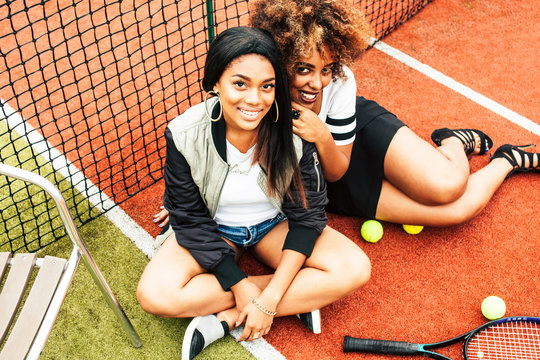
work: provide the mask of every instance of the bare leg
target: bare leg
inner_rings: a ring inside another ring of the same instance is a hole
[[[369,280],[371,268],[370,261],[361,249],[356,244],[340,233],[330,227],[326,227],[318,239],[312,253],[294,279],[277,308],[278,316],[284,316],[307,312],[326,306],[357,290]],[[278,264],[281,257],[283,244],[288,228],[288,223],[285,221],[274,228],[254,249],[255,256],[270,267],[275,268]],[[269,281],[268,278],[259,278],[253,281],[259,281],[258,286],[265,287],[264,281]]]
[[[214,275],[208,273],[200,266],[186,249],[178,245],[173,234],[162,245],[145,268],[138,285],[137,292],[137,297],[140,304],[145,311],[164,317],[190,317],[215,313],[234,306],[235,304],[232,293],[224,291]]]
[[[236,311],[233,294],[223,290],[214,275],[207,273],[201,268],[188,251],[177,244],[173,234],[164,243],[147,266],[142,275],[137,290],[137,295],[139,302],[145,311],[165,317],[190,317],[218,313],[218,319],[227,321],[231,329],[235,327]],[[305,266],[298,274],[283,298],[277,310],[280,317],[310,311],[328,305],[362,286],[370,277],[370,261],[359,247],[339,232],[327,227],[318,239],[312,254],[306,261]],[[284,221],[269,232],[255,247],[254,251],[256,255],[270,266],[275,268],[279,262],[281,251],[288,229],[288,222]],[[251,281],[262,289],[269,283],[272,275],[249,276]]]
[[[376,218],[382,220],[396,223],[432,226],[445,226],[463,223],[477,215],[487,204],[513,167],[504,159],[494,159],[485,167],[471,175],[466,185],[464,193],[457,200],[441,205],[425,205],[411,198],[388,181],[384,181],[377,209]]]
[[[353,242],[343,235],[330,227],[326,227],[321,235],[317,240],[314,250],[294,279],[278,306],[276,317],[285,316],[308,312],[328,305],[355,291],[369,280],[371,271],[371,264],[364,252]],[[274,268],[278,265],[282,252],[282,248],[288,228],[288,222],[284,221],[273,229],[254,249],[254,255],[270,267]],[[234,321],[239,315],[238,309],[232,308],[218,314],[218,319],[226,321],[231,328],[235,327]],[[264,289],[271,279],[271,276],[249,277],[259,288]]]
[[[456,137],[450,137],[442,141],[441,146],[436,148],[419,137],[407,127],[403,127],[398,130],[389,146],[385,159],[384,168],[385,178],[395,187],[408,197],[417,202],[430,205],[449,203],[459,198],[465,191],[470,171],[468,160],[462,142]],[[477,146],[475,153],[480,152],[479,137],[475,135]]]

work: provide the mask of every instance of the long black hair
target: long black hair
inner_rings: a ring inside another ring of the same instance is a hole
[[[280,193],[278,189],[285,189],[289,182],[292,169],[292,180],[302,195],[304,193],[296,154],[294,149],[291,113],[291,101],[289,91],[287,74],[283,63],[280,51],[273,39],[266,31],[249,27],[234,27],[224,31],[216,37],[207,54],[202,85],[204,90],[208,92],[212,90],[232,61],[243,55],[256,54],[263,56],[272,64],[275,74],[275,98],[279,112],[279,116],[276,121],[276,111],[273,106],[262,121],[259,128],[255,157],[267,173],[269,192],[284,197],[286,193]],[[301,196],[304,202],[305,198]]]

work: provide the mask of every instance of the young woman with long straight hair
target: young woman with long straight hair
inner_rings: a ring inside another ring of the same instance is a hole
[[[261,30],[246,27],[230,28],[217,36],[210,48],[206,60],[203,87],[207,94],[203,103],[194,106],[172,121],[165,131],[167,150],[164,172],[165,184],[164,205],[169,214],[171,232],[144,270],[137,289],[138,300],[144,311],[164,317],[194,317],[185,333],[182,346],[182,359],[192,359],[211,343],[224,336],[233,328],[244,325],[240,341],[257,339],[269,332],[275,316],[297,315],[314,332],[320,332],[319,309],[347,295],[361,287],[370,278],[370,262],[359,247],[343,235],[327,226],[325,207],[327,203],[326,187],[315,146],[293,134],[287,78],[279,50],[270,36]],[[235,263],[243,251],[251,251],[255,257],[275,271],[269,275],[249,276]]]

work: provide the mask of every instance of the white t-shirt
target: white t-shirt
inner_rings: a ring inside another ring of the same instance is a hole
[[[252,164],[255,146],[249,149],[246,153],[242,153],[227,141],[227,160],[229,164],[229,171],[221,192],[218,208],[215,216],[215,220],[218,224],[230,226],[251,226],[275,217],[279,212],[273,205],[257,183],[257,179],[261,170],[258,163]]]
[[[323,97],[320,111],[318,115],[321,120],[326,124],[332,134],[336,145],[340,146],[349,144],[354,142],[355,136],[356,120],[355,116],[356,108],[356,84],[353,72],[347,67],[343,65],[343,69],[346,79],[339,78],[330,82],[323,90]]]

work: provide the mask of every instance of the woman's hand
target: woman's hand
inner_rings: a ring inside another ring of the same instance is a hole
[[[267,314],[260,310],[252,300],[256,298],[256,302],[265,307],[268,311],[272,312],[275,311],[275,304],[272,308],[269,301],[268,305],[262,302],[264,300],[258,297],[261,295],[261,291],[257,286],[247,279],[243,279],[243,280],[231,287],[240,314],[236,322],[236,326],[238,326],[245,322],[244,330],[242,334],[238,339],[240,342],[245,340],[250,341],[255,340],[267,334],[270,330],[274,317]]]
[[[292,108],[300,113],[300,117],[295,120],[293,116],[293,132],[304,140],[315,144],[316,145],[325,141],[333,141],[332,135],[323,121],[321,121],[317,114],[309,109],[302,106],[294,102],[292,104]]]
[[[160,206],[160,212],[154,215],[153,218],[154,216],[153,222],[157,223],[159,227],[164,227],[169,221],[169,216],[168,210],[164,209],[164,205]]]
[[[293,111],[297,111],[301,114],[298,119],[293,119],[293,132],[304,140],[315,144],[317,149],[325,178],[327,181],[334,182],[340,179],[345,173],[349,166],[353,143],[347,145],[337,146],[334,141],[332,134],[326,125],[313,111],[293,102],[292,105]]]
[[[253,297],[251,301],[242,309],[238,319],[238,323],[242,323],[245,321],[244,331],[238,340],[240,341],[249,340],[247,341],[255,340],[269,333],[274,319],[275,311],[269,309],[257,298]],[[259,307],[256,307],[258,303]]]

